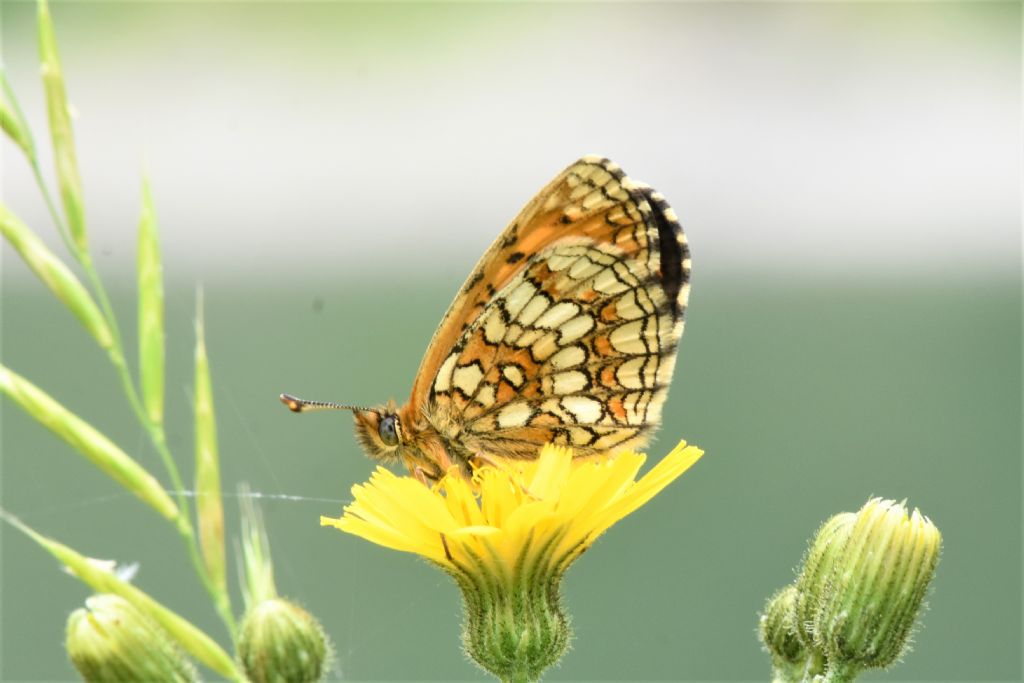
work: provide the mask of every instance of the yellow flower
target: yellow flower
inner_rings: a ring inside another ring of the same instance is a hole
[[[464,593],[467,622],[463,635],[467,651],[479,664],[504,680],[532,680],[560,657],[568,642],[568,627],[560,609],[559,588],[562,573],[608,528],[647,502],[699,459],[704,451],[682,442],[638,481],[637,477],[646,456],[632,452],[574,460],[571,449],[546,445],[536,461],[507,461],[479,468],[470,483],[453,470],[430,489],[415,479],[378,468],[367,483],[352,487],[354,500],[339,519],[322,517],[320,522],[393,549],[420,554],[452,575]]]

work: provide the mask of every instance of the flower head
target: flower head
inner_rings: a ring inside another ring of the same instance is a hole
[[[69,657],[83,679],[89,682],[151,681],[155,680],[185,683],[198,680],[195,669],[162,627],[122,597],[111,594],[99,594],[86,598],[86,607],[74,610],[67,621],[66,645]]]
[[[535,678],[564,652],[570,633],[560,607],[559,588],[562,574],[604,531],[648,501],[693,464],[704,452],[683,442],[644,476],[636,478],[646,456],[632,452],[574,460],[571,449],[547,445],[536,461],[507,461],[479,468],[470,482],[453,470],[430,489],[415,479],[378,468],[367,483],[353,487],[354,500],[339,519],[321,517],[321,524],[333,526],[386,547],[420,554],[452,575],[464,593],[467,621],[463,636],[468,653],[486,669],[504,679]]]
[[[837,557],[833,571],[833,586],[826,599],[820,600],[814,623],[815,636],[831,659],[853,663],[859,668],[884,668],[894,663],[904,651],[937,563],[942,537],[931,521],[916,509],[911,512],[901,503],[875,498],[867,502],[856,515],[841,555]]]
[[[808,552],[796,583],[795,613],[797,632],[804,645],[825,662],[827,680],[850,680],[861,671],[870,668],[884,668],[893,664],[905,650],[937,563],[941,544],[941,535],[931,521],[917,510],[908,511],[903,503],[873,498],[856,513],[842,513],[834,516],[821,527]]]
[[[278,598],[272,598],[250,607],[241,623],[238,642],[238,657],[247,679],[253,683],[269,683],[281,681],[308,683],[319,681],[330,664],[332,653],[328,640],[319,622],[308,612],[292,602]]]

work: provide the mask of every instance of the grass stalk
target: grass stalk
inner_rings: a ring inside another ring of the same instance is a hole
[[[5,77],[0,70],[0,127],[24,152],[48,211],[68,251],[78,262],[95,299],[95,304],[82,286],[70,287],[79,282],[57,257],[29,260],[29,265],[46,266],[40,275],[72,311],[86,322],[108,356],[121,382],[126,398],[140,425],[145,429],[169,477],[178,508],[172,516],[166,512],[175,506],[161,487],[157,487],[166,500],[165,505],[153,504],[172,520],[185,545],[195,570],[234,641],[237,631],[223,574],[211,573],[193,523],[182,478],[167,443],[162,416],[163,368],[163,340],[162,287],[155,224],[146,225],[146,221],[155,221],[147,185],[144,190],[143,232],[149,241],[142,259],[146,267],[145,300],[139,306],[150,311],[159,303],[159,349],[153,343],[156,332],[151,330],[140,354],[140,385],[136,383],[127,362],[123,340],[115,311],[89,250],[81,180],[78,167],[70,112],[54,29],[46,0],[37,2],[40,58],[57,178],[64,211],[60,210],[45,181],[27,122]],[[83,450],[131,491],[122,474],[122,465],[132,459],[111,445]],[[107,443],[89,426],[71,415],[75,434],[88,432],[97,443]],[[58,425],[50,427],[61,435],[68,431]],[[17,234],[35,238],[27,228]],[[160,355],[158,371],[153,369],[154,358]],[[80,294],[68,301],[68,292]],[[44,253],[37,248],[32,254]]]
[[[205,340],[202,290],[197,293],[196,314],[196,341],[194,359],[195,487],[199,537],[199,543],[207,575],[215,592],[212,596],[218,610],[222,615],[231,615],[230,599],[227,589],[223,507],[220,486],[220,471],[212,383]]]
[[[0,365],[0,391],[36,420],[89,460],[92,464],[156,510],[166,519],[175,522],[181,517],[183,511],[173,502],[157,479],[113,442],[87,422],[70,411],[42,390],[4,366]]]
[[[110,299],[88,252],[81,252],[75,249],[68,235],[67,230],[37,163],[30,159],[35,179],[53,220],[70,252],[82,267],[90,287],[93,291],[102,316],[107,323],[112,341],[108,348],[108,356],[117,373],[129,404],[136,417],[147,433],[167,473],[181,513],[176,520],[176,527],[185,545],[195,569],[204,587],[215,602],[219,614],[232,637],[236,636],[237,626],[229,607],[225,608],[224,601],[207,572],[199,548],[191,517],[190,507],[185,497],[185,487],[174,459],[169,449],[162,425],[151,420],[142,402],[127,363],[119,327]]]
[[[137,241],[137,274],[138,308],[137,316],[139,377],[144,406],[151,421],[163,425],[165,384],[165,337],[163,271],[157,231],[157,222],[148,180],[144,177],[142,185],[142,202]]]

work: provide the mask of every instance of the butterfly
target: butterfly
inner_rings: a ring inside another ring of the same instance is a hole
[[[468,477],[474,464],[499,459],[536,458],[541,446],[550,442],[572,447],[578,457],[644,446],[658,426],[673,372],[689,293],[690,259],[686,238],[672,209],[658,192],[627,177],[615,162],[588,155],[565,169],[533,198],[487,250],[458,293],[428,345],[407,403],[364,408],[281,395],[281,399],[294,413],[320,409],[344,409],[353,411],[357,438],[369,457],[382,462],[401,463],[424,482],[438,479],[455,466]]]

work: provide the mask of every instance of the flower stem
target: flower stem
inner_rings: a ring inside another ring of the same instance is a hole
[[[798,683],[804,680],[811,680],[811,677],[804,677],[803,667],[799,665],[792,665],[785,662],[778,662],[773,665],[771,679],[772,683]]]
[[[31,158],[30,163],[37,185],[40,190],[52,219],[53,220],[64,243],[69,252],[77,257],[77,250],[70,238],[67,229],[56,208],[56,206],[42,176],[38,162],[35,158]]]
[[[860,672],[862,668],[851,662],[838,662],[833,660],[829,662],[826,672],[823,679],[824,683],[850,683],[855,680],[857,676]]]
[[[512,672],[509,676],[501,678],[502,683],[532,683],[533,679],[529,677],[526,671],[518,671],[516,672]]]
[[[114,341],[109,355],[121,379],[126,396],[141,425],[145,428],[164,465],[172,484],[181,514],[177,526],[197,573],[213,602],[232,639],[236,638],[237,626],[228,601],[228,596],[216,587],[208,573],[200,554],[191,516],[190,507],[185,497],[185,488],[174,459],[167,445],[163,426],[152,421],[144,409],[125,359],[121,337],[112,306],[101,281],[87,252],[80,260],[90,282],[96,292],[99,305],[111,328]]]

